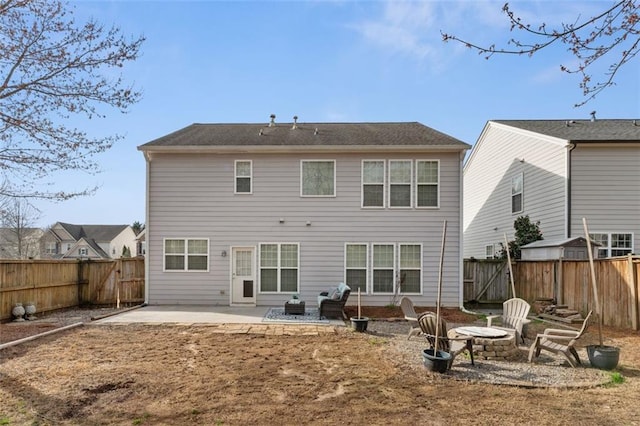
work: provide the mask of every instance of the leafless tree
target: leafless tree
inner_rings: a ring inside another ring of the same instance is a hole
[[[91,158],[111,147],[121,136],[92,137],[70,124],[70,117],[81,116],[88,120],[104,117],[104,110],[115,109],[125,113],[142,95],[113,72],[138,57],[144,37],[125,38],[118,27],[107,28],[93,20],[78,25],[73,16],[73,7],[59,0],[0,0],[0,166],[1,196],[42,198],[62,200],[91,193],[95,188],[69,192],[60,188],[48,189],[56,184],[48,180],[54,172],[76,170],[94,173],[99,170],[98,164]]]
[[[443,41],[453,40],[463,44],[489,59],[495,54],[533,55],[553,45],[564,44],[569,52],[578,60],[578,66],[559,65],[563,72],[581,75],[580,87],[585,98],[575,106],[584,105],[605,89],[615,84],[615,79],[619,70],[636,56],[640,48],[640,30],[638,26],[640,21],[640,4],[635,0],[621,0],[597,15],[586,19],[579,17],[572,23],[563,23],[557,28],[548,28],[544,22],[535,26],[525,22],[513,12],[507,2],[502,9],[511,24],[511,31],[519,32],[524,38],[532,36],[534,42],[522,41],[523,38],[511,38],[507,43],[507,47],[498,47],[494,44],[484,47],[462,39],[452,34],[442,33]],[[604,62],[609,65],[603,73],[594,79],[595,64]]]
[[[35,226],[40,217],[40,211],[29,203],[27,200],[19,198],[5,198],[0,211],[0,216],[2,223],[2,229],[0,229],[0,256],[4,258],[21,259],[33,258],[38,256],[40,249],[40,241],[43,231]]]

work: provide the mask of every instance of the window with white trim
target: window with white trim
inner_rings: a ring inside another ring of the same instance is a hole
[[[351,289],[351,293],[356,293],[360,289],[361,293],[367,293],[368,257],[368,245],[361,243],[347,243],[345,246],[345,282]]]
[[[385,197],[385,160],[362,160],[362,207],[384,207]]]
[[[523,212],[523,174],[521,173],[511,178],[511,210],[512,214],[519,213]]]
[[[591,233],[590,236],[592,240],[600,244],[597,248],[598,258],[614,257],[619,256],[624,256],[633,253],[633,233]]]
[[[335,186],[335,177],[336,175],[335,160],[301,160],[301,196],[306,197],[333,197],[336,195]]]
[[[252,160],[235,160],[235,185],[234,194],[252,194]]]
[[[299,293],[299,244],[295,243],[264,243],[260,245],[260,291],[277,293],[281,292],[292,293]]]
[[[164,271],[208,271],[209,259],[209,239],[164,239]]]
[[[46,251],[45,249],[46,254],[56,254],[57,252],[57,243],[55,242],[47,242],[46,245]]]
[[[422,272],[422,244],[415,244],[403,243],[399,245],[399,262],[400,284],[400,292],[404,294],[411,293],[421,294]]]
[[[394,292],[395,282],[395,244],[373,244],[372,247],[373,252],[372,257],[372,268],[373,272],[372,276],[373,280],[373,293],[382,293],[391,294]]]
[[[494,244],[488,244],[490,245],[485,245],[485,258],[488,259],[494,259],[495,257],[495,248]]]
[[[78,249],[78,252],[80,256],[88,256],[88,248],[84,247],[82,247]]]
[[[420,208],[439,207],[439,160],[416,160],[416,207]]]
[[[412,207],[412,166],[413,162],[410,160],[389,160],[389,207]]]

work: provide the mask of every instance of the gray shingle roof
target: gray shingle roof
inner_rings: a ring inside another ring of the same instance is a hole
[[[554,137],[572,142],[618,142],[622,141],[633,142],[640,142],[640,119],[596,119],[595,121],[587,120],[491,120],[494,122]]]
[[[122,232],[128,225],[77,225],[59,222],[60,224],[65,230],[71,234],[76,241],[82,238],[89,240],[94,240],[97,242],[110,242]]]
[[[471,147],[464,142],[416,122],[403,122],[399,123],[298,123],[297,128],[293,129],[293,123],[278,123],[270,128],[267,123],[249,124],[194,124],[172,133],[154,140],[138,147],[141,151],[152,150],[159,147],[239,147],[300,146],[311,147],[334,146],[360,147],[373,146],[413,146],[422,148],[431,146],[456,148],[462,150]]]

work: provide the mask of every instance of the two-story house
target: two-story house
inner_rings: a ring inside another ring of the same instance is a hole
[[[146,237],[147,304],[277,305],[297,294],[313,306],[319,292],[345,281],[352,289],[351,305],[359,289],[364,304],[388,305],[398,293],[409,295],[417,304],[434,306],[436,300],[443,221],[448,221],[443,276],[443,305],[458,307],[462,304],[462,269],[461,213],[462,163],[468,144],[418,123],[276,123],[273,116],[269,124],[194,124],[140,146],[147,164]]]
[[[624,119],[596,119],[589,120],[494,120],[486,124],[464,167],[464,257],[490,258],[501,248],[505,233],[510,241],[514,235],[513,223],[517,217],[528,215],[532,222],[539,222],[545,240],[560,241],[584,235],[582,218],[586,218],[592,239],[599,243],[597,257],[619,256],[637,252],[640,245],[640,120]]]
[[[50,258],[64,259],[71,258],[96,259],[113,259],[136,256],[137,241],[135,233],[130,225],[79,225],[57,222],[45,232],[41,239],[41,251],[43,259]]]

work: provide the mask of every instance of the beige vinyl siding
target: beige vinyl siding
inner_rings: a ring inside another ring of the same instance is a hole
[[[421,243],[423,248],[423,296],[411,296],[416,304],[433,306],[437,290],[438,263],[443,220],[448,220],[447,245],[444,273],[443,305],[458,307],[460,287],[460,168],[459,153],[403,153],[399,155],[388,154],[294,155],[180,155],[154,154],[148,166],[149,173],[147,257],[149,261],[149,304],[187,304],[228,305],[230,301],[230,256],[221,257],[222,250],[229,253],[232,246],[256,246],[263,242],[292,242],[300,244],[300,298],[315,306],[317,294],[344,280],[344,251],[346,242],[375,243]],[[440,209],[361,209],[361,165],[362,159],[440,159]],[[209,272],[162,272],[163,238],[208,238],[210,242]],[[336,161],[336,196],[328,198],[300,197],[300,159]],[[234,195],[234,161],[244,159],[253,161],[253,195]],[[257,291],[257,305],[281,305],[290,294],[262,294]],[[391,302],[391,296],[365,296],[364,303],[385,305]],[[349,299],[352,305],[356,300],[355,296]]]
[[[484,258],[486,245],[503,243],[505,232],[508,240],[513,239],[514,233],[513,224],[518,216],[529,215],[532,221],[540,221],[540,227],[546,239],[564,238],[565,234],[564,222],[566,211],[566,150],[564,142],[490,122],[481,136],[464,169],[464,257]],[[511,178],[520,173],[524,174],[523,212],[511,214]]]
[[[640,252],[640,146],[600,146],[593,147],[580,144],[572,152],[572,235],[577,236],[583,235],[582,217],[587,217],[590,233],[634,233],[634,253]]]

